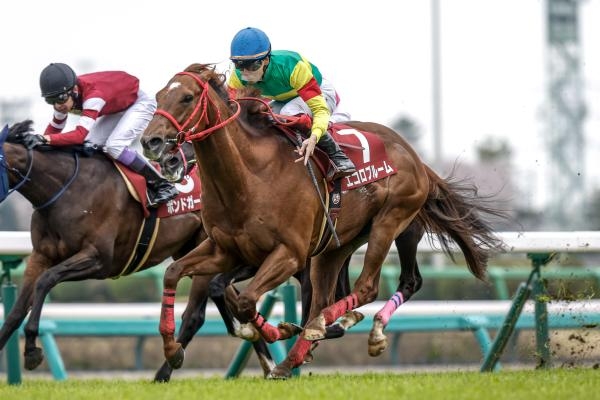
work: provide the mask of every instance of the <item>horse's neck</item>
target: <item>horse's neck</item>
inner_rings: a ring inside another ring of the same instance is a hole
[[[27,150],[22,145],[8,144],[5,147],[7,164],[20,172],[9,171],[9,182],[11,189],[20,184],[18,190],[34,207],[45,203],[63,187],[74,171],[74,164],[72,160],[68,163],[69,155],[56,152],[46,152],[32,151],[31,155],[32,159],[28,158]]]
[[[224,186],[239,187],[243,186],[246,179],[247,162],[245,159],[245,153],[239,150],[248,146],[246,137],[240,134],[239,129],[233,125],[221,131],[214,132],[211,136],[199,143],[195,143],[195,149],[200,170],[205,172],[207,176],[202,178],[203,186],[210,181],[218,183],[228,183]]]

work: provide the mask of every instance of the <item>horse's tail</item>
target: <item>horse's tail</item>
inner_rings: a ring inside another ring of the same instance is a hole
[[[487,262],[492,253],[499,251],[503,248],[503,242],[494,234],[488,221],[484,220],[484,216],[490,216],[502,219],[506,218],[505,212],[494,208],[490,204],[490,198],[479,196],[476,187],[464,181],[455,181],[453,177],[443,179],[426,165],[427,173],[430,180],[430,189],[427,201],[417,216],[429,234],[436,236],[444,252],[454,261],[450,244],[450,240],[457,244],[464,256],[468,267],[474,276],[485,281]]]

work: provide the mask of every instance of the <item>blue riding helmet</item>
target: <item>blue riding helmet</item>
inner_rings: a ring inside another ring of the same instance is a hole
[[[269,55],[271,48],[271,44],[269,38],[262,30],[256,28],[248,27],[238,32],[234,37],[231,44],[231,54],[230,58],[232,61],[239,60],[256,60],[264,58]]]

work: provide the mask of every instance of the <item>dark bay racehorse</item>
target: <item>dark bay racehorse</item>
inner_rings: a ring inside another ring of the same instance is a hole
[[[281,135],[268,116],[252,113],[255,108],[248,99],[239,103],[228,100],[224,77],[211,66],[194,64],[172,78],[157,95],[158,111],[143,135],[142,144],[148,158],[156,158],[186,139],[193,140],[203,188],[203,222],[209,238],[188,254],[170,265],[165,274],[160,329],[167,361],[176,366],[181,364],[183,353],[173,336],[175,327],[171,305],[178,281],[184,276],[209,275],[229,270],[241,264],[259,267],[256,276],[240,293],[237,304],[238,314],[246,321],[252,321],[270,341],[279,337],[257,313],[256,304],[261,295],[281,284],[293,274],[302,269],[318,244],[323,215],[322,206],[305,167],[295,161],[294,147]],[[442,246],[450,253],[449,241],[455,242],[464,254],[469,269],[477,278],[484,279],[486,264],[490,251],[501,249],[501,243],[492,232],[483,214],[501,214],[487,207],[470,187],[438,176],[420,160],[408,143],[392,130],[376,123],[350,122],[349,127],[374,133],[382,140],[390,163],[396,168],[397,173],[359,189],[344,193],[336,228],[341,247],[331,243],[322,254],[313,256],[310,271],[313,293],[309,322],[286,359],[271,372],[273,377],[289,377],[292,368],[301,365],[313,342],[325,337],[326,327],[348,312],[376,299],[381,266],[393,241],[415,221],[430,233],[437,235]],[[368,242],[363,268],[351,294],[333,304],[335,281],[344,261],[360,246]],[[376,316],[370,342],[379,342],[390,309]],[[317,171],[317,182],[322,181],[323,175]]]
[[[30,133],[32,122],[26,121],[12,126],[3,146],[4,157],[0,162],[0,177],[6,172],[11,190],[18,190],[34,207],[31,223],[31,235],[33,250],[27,261],[23,283],[15,306],[7,316],[0,330],[0,350],[5,346],[9,337],[22,323],[31,308],[31,315],[25,327],[25,368],[35,369],[43,360],[42,349],[35,346],[44,298],[59,282],[114,278],[120,276],[132,253],[143,218],[141,206],[129,193],[120,173],[104,155],[84,157],[69,149],[48,151],[28,150],[21,144],[24,136]],[[161,219],[152,250],[138,271],[157,265],[168,257],[178,258],[192,249],[206,237],[199,211]],[[189,300],[183,315],[180,333],[182,343],[188,343],[204,321],[211,276],[193,277]],[[261,364],[267,373],[274,364],[263,340],[254,344]],[[172,370],[166,363],[157,373],[155,380],[168,381]],[[243,279],[243,272],[238,279]],[[231,276],[222,279],[230,280]]]

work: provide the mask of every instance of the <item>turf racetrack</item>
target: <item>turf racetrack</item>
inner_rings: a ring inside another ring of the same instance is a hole
[[[0,400],[38,399],[42,400],[63,399],[108,400],[171,399],[175,400],[192,399],[205,400],[248,399],[256,400],[279,399],[283,400],[304,399],[319,400],[378,399],[424,399],[428,400],[467,399],[479,400],[486,399],[503,400],[600,399],[600,371],[593,368],[508,371],[493,373],[465,372],[421,373],[403,373],[397,374],[385,373],[304,375],[285,381],[265,380],[259,377],[245,377],[227,380],[220,377],[175,380],[165,384],[156,384],[147,380],[71,379],[61,382],[42,379],[24,379],[21,385],[0,384]]]

